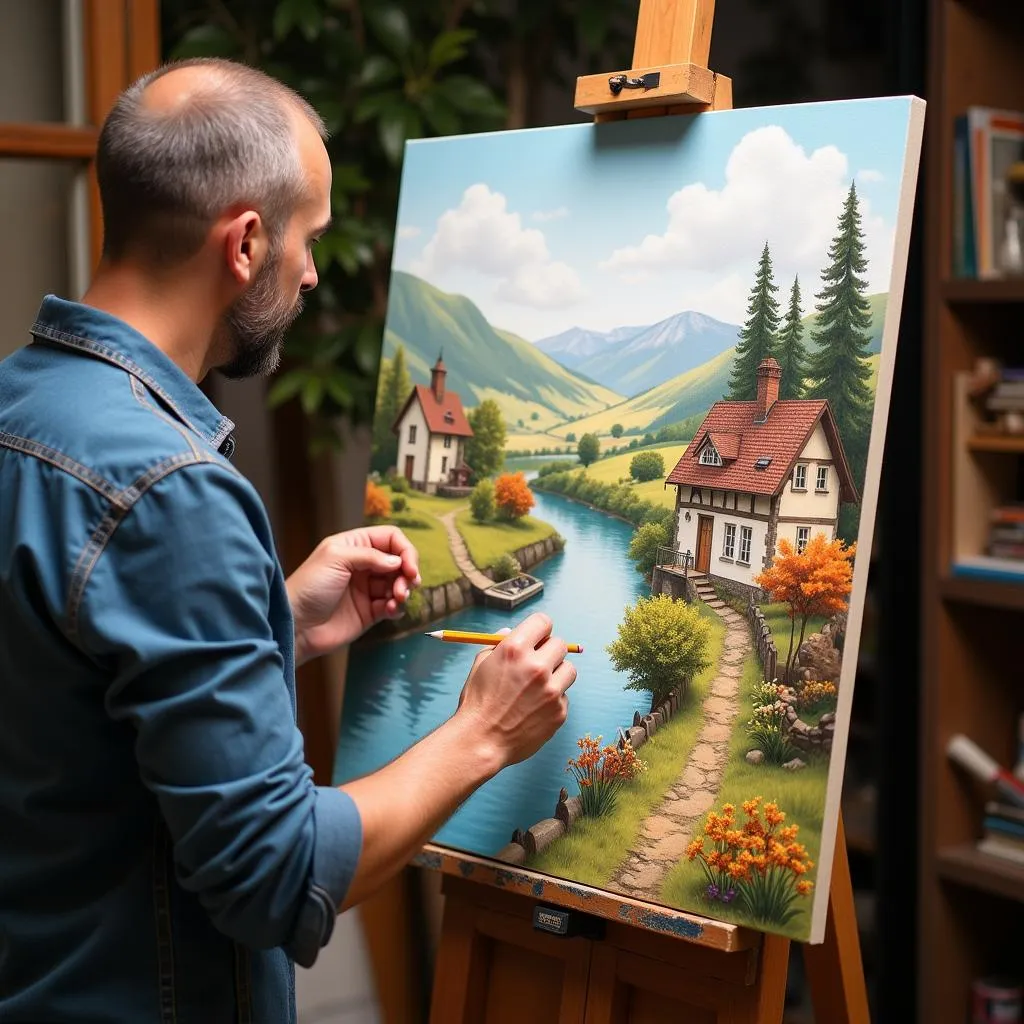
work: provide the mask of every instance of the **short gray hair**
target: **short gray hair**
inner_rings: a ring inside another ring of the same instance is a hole
[[[138,79],[120,95],[103,124],[98,141],[97,172],[104,222],[103,256],[115,261],[131,254],[166,266],[187,258],[199,250],[213,221],[234,203],[247,203],[260,212],[275,248],[297,203],[306,195],[305,175],[298,154],[289,106],[306,117],[324,140],[328,136],[323,121],[309,103],[287,86],[251,66],[217,58],[196,58],[169,63]],[[188,103],[173,111],[152,109],[142,96],[147,86],[173,69],[189,66],[208,66],[213,72],[210,83],[197,89]]]

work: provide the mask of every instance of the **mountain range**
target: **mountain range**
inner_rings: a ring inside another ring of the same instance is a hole
[[[631,398],[711,360],[736,344],[740,327],[688,309],[647,327],[626,327],[603,332],[574,328],[555,336],[537,341],[536,347],[550,355],[564,365]]]
[[[401,343],[414,381],[428,383],[432,366],[440,353],[448,371],[446,387],[459,393],[466,408],[492,397],[501,408],[515,445],[544,447],[590,431],[606,436],[617,423],[627,432],[653,431],[705,411],[728,392],[739,328],[694,311],[686,311],[648,326],[621,327],[604,333],[577,327],[533,344],[512,333],[492,326],[471,299],[442,291],[410,273],[393,272],[384,340],[384,357],[391,358]],[[869,360],[876,371],[888,296],[883,293],[869,296],[871,318]],[[815,347],[812,335],[818,314],[804,317],[804,343],[810,351]]]

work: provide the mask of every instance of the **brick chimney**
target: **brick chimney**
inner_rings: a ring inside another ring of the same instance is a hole
[[[771,408],[778,399],[779,393],[779,384],[782,373],[781,368],[775,359],[769,356],[760,363],[757,370],[757,405],[756,422],[764,422]]]
[[[431,389],[438,403],[442,403],[445,393],[445,378],[447,371],[443,363],[440,352],[437,361],[432,369],[431,380]]]

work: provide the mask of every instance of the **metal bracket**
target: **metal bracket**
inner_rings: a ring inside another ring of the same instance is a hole
[[[618,96],[624,88],[629,89],[641,89],[647,91],[660,85],[660,72],[650,72],[639,77],[630,77],[625,74],[618,74],[610,77],[608,82],[610,90],[614,96]]]

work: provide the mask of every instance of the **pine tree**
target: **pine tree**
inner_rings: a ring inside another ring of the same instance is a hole
[[[780,365],[782,372],[779,395],[780,399],[798,399],[803,397],[805,384],[807,353],[802,341],[803,327],[801,320],[801,298],[799,278],[795,276],[790,295],[790,302],[778,341],[776,358]]]
[[[391,360],[384,360],[380,370],[374,422],[371,468],[384,472],[396,465],[398,446],[398,439],[392,431],[393,424],[412,389],[412,382],[406,363],[404,347],[399,344]]]
[[[757,369],[763,359],[774,354],[775,335],[779,322],[778,304],[775,295],[777,287],[774,283],[771,256],[766,241],[760,260],[749,302],[747,322],[740,332],[730,383],[729,401],[751,401],[757,398]]]
[[[870,306],[866,297],[867,282],[863,275],[867,268],[855,184],[851,184],[839,221],[838,230],[829,249],[830,264],[822,273],[823,289],[818,295],[818,317],[813,334],[818,347],[808,358],[807,376],[814,382],[805,397],[829,400],[839,429],[846,455],[858,489],[862,488],[873,407],[873,397],[870,385],[871,372],[867,361],[871,322]]]

